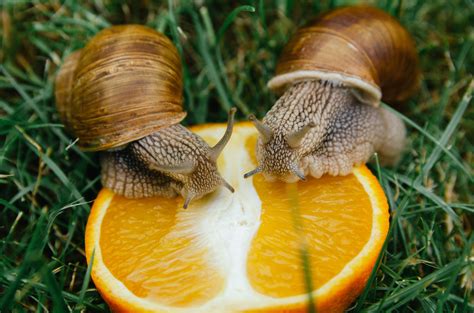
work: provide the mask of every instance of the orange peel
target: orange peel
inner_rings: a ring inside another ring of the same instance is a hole
[[[351,304],[363,289],[381,250],[388,231],[389,221],[388,205],[383,191],[377,180],[365,166],[355,168],[352,174],[344,177],[325,177],[292,184],[268,183],[260,175],[244,180],[242,173],[255,167],[254,149],[257,133],[249,122],[235,125],[233,137],[218,161],[219,171],[236,190],[233,195],[223,188],[192,203],[186,211],[182,209],[182,199],[149,198],[145,199],[124,199],[106,188],[102,190],[95,201],[87,224],[85,242],[88,262],[93,261],[91,276],[99,292],[114,312],[305,312],[309,303],[314,303],[318,312],[341,312]],[[225,124],[206,124],[192,129],[211,145],[218,141],[225,129]]]

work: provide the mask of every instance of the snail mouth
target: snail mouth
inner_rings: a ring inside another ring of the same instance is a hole
[[[228,192],[234,193],[235,189],[218,173],[216,168],[216,172],[214,174],[210,173],[206,173],[209,175],[213,175],[212,178],[207,181],[203,182],[202,180],[193,180],[193,178],[185,184],[184,183],[180,191],[181,196],[185,199],[183,207],[185,209],[194,201],[202,198],[207,195],[212,193],[218,189],[218,188],[222,187],[228,190]],[[202,175],[197,175],[194,177],[199,177]]]
[[[297,182],[301,180],[305,180],[307,179],[303,176],[301,177],[291,172],[281,175],[276,175],[269,173],[264,172],[263,174],[266,180],[270,182],[281,181],[287,183],[293,183]]]
[[[258,173],[262,173],[267,181],[272,182],[279,180],[289,183],[293,183],[299,181],[299,180],[306,181],[306,178],[302,170],[298,166],[292,165],[289,170],[283,173],[279,172],[272,172],[264,170],[259,166],[253,170],[243,175],[245,179]]]
[[[295,176],[299,179],[303,181],[306,181],[306,178],[303,172],[297,165],[293,164],[291,167],[291,173]]]
[[[282,179],[280,179],[280,178],[272,174],[264,172],[263,175],[266,181],[270,182],[274,182]]]
[[[287,183],[292,183],[296,182],[300,180],[302,181],[306,181],[306,178],[304,173],[296,163],[290,163],[290,166],[285,171],[281,171],[276,173],[268,173],[273,176],[274,176],[278,179]],[[265,177],[267,176],[266,174]]]

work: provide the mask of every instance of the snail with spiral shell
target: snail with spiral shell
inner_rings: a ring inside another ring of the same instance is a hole
[[[268,179],[278,179],[290,182],[304,178],[308,174],[318,178],[324,174],[337,175],[348,175],[354,166],[365,163],[374,152],[378,152],[384,164],[396,163],[403,148],[405,139],[405,128],[403,122],[393,113],[379,106],[381,99],[388,103],[398,103],[408,98],[418,87],[419,73],[416,50],[413,41],[407,31],[393,18],[379,9],[363,6],[355,6],[333,10],[298,30],[285,47],[276,68],[276,76],[267,83],[270,88],[283,93],[261,122],[250,116],[260,134],[257,146],[258,167],[244,176],[247,177],[260,172]]]
[[[235,109],[230,110],[227,129],[222,139],[212,148],[202,139],[178,123],[187,115],[182,110],[182,79],[180,58],[177,49],[167,37],[148,27],[136,25],[110,27],[100,32],[82,49],[70,55],[66,60],[56,78],[55,96],[58,110],[65,125],[78,139],[78,145],[85,150],[101,151],[102,185],[125,197],[138,198],[160,195],[170,197],[180,194],[185,198],[184,209],[194,199],[199,198],[223,185],[233,192],[233,188],[222,178],[217,169],[216,160],[231,136]]]

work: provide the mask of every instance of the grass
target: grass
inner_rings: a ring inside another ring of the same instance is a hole
[[[99,30],[113,24],[124,23],[146,24],[167,34],[178,46],[184,65],[185,106],[188,113],[187,124],[224,121],[229,107],[238,106],[240,120],[251,112],[262,117],[275,101],[275,96],[264,86],[272,76],[278,55],[289,36],[296,28],[317,13],[348,2],[341,1],[301,2],[287,0],[234,2],[214,1],[181,2],[135,1],[47,1],[3,0],[0,4],[1,23],[0,82],[0,312],[60,312],[75,311],[100,312],[109,311],[90,280],[83,249],[84,230],[91,203],[100,188],[97,155],[80,151],[59,121],[53,98],[53,79],[65,56],[81,46]],[[415,37],[423,73],[423,81],[419,93],[398,111],[408,126],[410,142],[401,162],[396,168],[379,168],[375,158],[371,165],[387,194],[392,214],[390,233],[369,284],[350,312],[383,311],[473,312],[474,307],[473,288],[473,164],[474,112],[472,106],[474,58],[473,37],[474,4],[470,1],[378,1],[379,7],[398,17]]]

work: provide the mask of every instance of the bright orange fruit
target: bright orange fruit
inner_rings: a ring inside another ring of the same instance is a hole
[[[233,135],[218,163],[221,173],[236,191],[233,195],[224,188],[192,203],[187,210],[182,209],[183,199],[154,198],[135,200],[123,198],[106,189],[101,191],[93,206],[86,229],[86,251],[89,263],[94,252],[92,277],[98,290],[114,311],[119,312],[275,312],[306,311],[310,295],[319,311],[339,312],[348,307],[364,287],[383,244],[388,230],[388,209],[386,199],[378,182],[365,166],[354,169],[353,174],[343,177],[325,177],[292,184],[266,182],[261,175],[245,180],[242,174],[255,167],[254,147],[257,136],[252,124],[242,123],[235,126]],[[213,124],[192,129],[211,144],[218,141],[225,129],[225,125]]]

